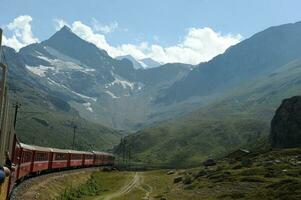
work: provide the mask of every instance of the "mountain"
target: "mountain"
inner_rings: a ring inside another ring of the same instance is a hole
[[[48,92],[58,97],[78,112],[81,117],[89,121],[107,126],[115,129],[130,130],[136,130],[164,119],[169,119],[175,116],[181,115],[193,109],[195,105],[164,106],[164,108],[156,105],[153,101],[156,99],[159,93],[187,75],[192,69],[192,65],[177,63],[162,65],[155,68],[144,69],[142,68],[136,70],[130,58],[118,60],[111,57],[103,50],[98,48],[93,44],[82,39],[75,34],[67,27],[64,27],[47,40],[42,42],[29,45],[21,49],[15,55],[21,61],[25,72],[31,76],[32,81],[36,82],[39,86]]]
[[[93,149],[104,150],[109,149],[118,142],[123,135],[120,133],[104,126],[83,119],[75,109],[71,107],[64,97],[59,95],[43,84],[33,75],[27,69],[23,59],[15,50],[4,46],[3,51],[6,57],[8,68],[8,83],[10,90],[10,99],[13,106],[17,103],[21,105],[19,109],[16,129],[16,133],[21,141],[30,144],[34,144],[64,148],[71,148],[73,133],[72,124],[77,124],[78,127],[76,136],[75,145],[76,149],[89,150]],[[12,113],[14,114],[13,107],[10,107]]]
[[[119,56],[114,59],[121,60],[126,59],[130,61],[131,62],[132,62],[134,68],[137,69],[143,69],[147,67],[145,64],[140,62],[130,55],[127,55],[123,56]]]
[[[143,68],[155,68],[160,66],[161,65],[163,64],[161,63],[160,63],[150,58],[145,58],[140,60],[138,60],[146,66]]]
[[[223,54],[218,56],[208,63],[200,65],[197,70],[193,70],[184,78],[172,85],[171,88],[178,87],[173,98],[180,97],[182,93],[191,94],[197,91],[204,95],[211,95],[217,92],[221,93],[207,104],[185,116],[159,123],[154,126],[146,128],[126,137],[125,140],[127,145],[131,146],[131,152],[135,161],[147,163],[161,163],[173,166],[184,167],[198,165],[209,157],[218,157],[224,155],[228,152],[242,147],[248,149],[256,142],[268,139],[270,124],[276,109],[281,103],[283,99],[300,94],[301,86],[301,57],[300,52],[301,40],[296,34],[300,32],[301,24],[297,23],[270,28],[229,49]],[[189,79],[200,82],[196,85],[182,85],[184,82],[188,84]],[[122,143],[115,149],[118,154],[122,146]],[[282,39],[276,44],[276,38]],[[205,75],[199,74],[201,70]],[[278,43],[282,44],[277,49]],[[198,87],[201,90],[193,90]],[[211,65],[212,69],[206,68]],[[204,80],[207,74],[207,81]],[[207,86],[206,91],[203,85]],[[220,83],[223,79],[224,84]]]
[[[157,103],[169,104],[175,102],[184,101],[192,97],[198,97],[219,96],[230,90],[235,86],[267,74],[292,60],[299,58],[301,55],[301,36],[301,21],[293,24],[288,24],[272,27],[260,32],[249,38],[227,49],[225,53],[217,56],[208,62],[199,64],[194,70],[190,72],[188,76],[163,92],[160,97],[156,99]]]
[[[114,59],[118,59],[117,60],[127,59],[132,62],[133,65],[135,69],[146,69],[155,68],[161,66],[162,64],[150,58],[146,58],[138,60],[133,57],[130,55],[127,55],[123,56],[119,56]]]
[[[53,143],[60,135],[69,131],[72,119],[77,118],[79,123],[88,124],[83,132],[90,130],[89,142],[84,147],[97,136],[97,130],[102,130],[99,145],[104,143],[105,139],[111,142],[106,146],[111,146],[119,140],[122,135],[110,128],[129,131],[139,131],[125,138],[133,148],[133,155],[136,160],[146,162],[152,161],[181,166],[197,164],[210,155],[216,156],[238,147],[250,145],[259,139],[266,138],[268,134],[269,123],[275,109],[283,98],[298,94],[300,90],[301,42],[301,22],[273,27],[256,34],[236,45],[231,47],[223,54],[219,55],[210,61],[196,66],[178,63],[165,64],[154,68],[136,69],[130,59],[115,59],[111,57],[103,50],[77,36],[68,28],[64,27],[47,40],[39,43],[29,45],[16,52],[8,48],[6,54],[10,57],[12,68],[11,73],[19,79],[11,79],[12,88],[16,85],[25,91],[21,96],[21,100],[32,110],[46,112],[45,116],[31,117],[23,126],[28,130],[32,127],[39,127],[44,130],[42,134],[61,133],[49,136]],[[31,138],[36,129],[22,133],[21,137]],[[51,121],[56,125],[47,126]],[[34,122],[35,126],[30,125]]]

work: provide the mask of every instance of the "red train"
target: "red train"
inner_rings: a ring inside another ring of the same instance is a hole
[[[103,152],[91,151],[93,152],[84,151],[80,151],[61,149],[44,147],[20,143],[16,139],[13,151],[13,162],[15,165],[15,170],[14,174],[11,179],[11,186],[29,176],[43,172],[48,172],[56,170],[97,166],[113,166],[115,158],[113,154]]]
[[[8,87],[6,81],[7,72],[8,67],[4,64],[0,62],[0,168],[2,176],[0,176],[0,200],[6,200],[15,184],[21,181],[25,178],[32,175],[37,175],[43,172],[49,172],[57,170],[97,166],[110,166],[114,165],[114,157],[111,153],[99,152],[77,151],[71,150],[52,148],[23,144],[18,141],[15,132],[13,124],[14,124],[13,118],[17,116],[13,114],[11,103],[9,100]],[[0,55],[1,53],[1,43],[2,29],[0,29]],[[11,166],[13,162],[14,167]],[[5,177],[3,175],[5,171]]]

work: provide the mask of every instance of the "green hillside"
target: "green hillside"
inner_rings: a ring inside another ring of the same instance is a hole
[[[284,98],[300,94],[301,88],[301,60],[295,60],[275,70],[267,76],[263,76],[259,79],[254,80],[235,88],[221,99],[184,117],[170,121],[161,123],[131,135],[126,138],[127,143],[130,144],[135,161],[146,162],[166,163],[175,166],[189,166],[198,164],[209,157],[217,157],[231,150],[241,147],[248,148],[257,141],[266,138],[269,132],[270,121],[276,109]],[[119,145],[117,152],[121,153]]]
[[[68,104],[63,98],[44,86],[27,71],[26,71],[22,60],[12,48],[4,48],[4,50],[8,64],[8,82],[10,90],[10,100],[13,107],[16,103],[21,104],[18,114],[16,130],[16,133],[20,140],[25,143],[39,145],[64,148],[71,148],[73,137],[73,124],[77,125],[75,144],[75,149],[88,150],[101,150],[110,149],[119,142],[121,135],[119,132],[96,123],[90,122],[80,117],[79,113]],[[12,115],[15,109],[11,107]]]
[[[71,148],[73,135],[73,124],[77,125],[75,141],[75,148],[83,150],[103,150],[111,148],[120,140],[121,134],[118,132],[100,125],[85,120],[79,116],[78,112],[73,109],[65,102],[54,96],[42,92],[35,88],[29,88],[24,85],[17,84],[16,87],[23,87],[15,94],[11,93],[13,103],[17,101],[21,104],[18,115],[16,132],[20,140],[25,143],[32,144],[64,148]]]

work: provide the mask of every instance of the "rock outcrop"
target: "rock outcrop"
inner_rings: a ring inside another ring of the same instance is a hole
[[[277,110],[271,122],[270,140],[273,147],[281,148],[285,148],[300,147],[301,145],[301,96],[295,96],[284,100],[280,106]]]

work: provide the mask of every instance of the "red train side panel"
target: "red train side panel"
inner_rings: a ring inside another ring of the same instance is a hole
[[[94,157],[94,165],[97,166],[104,165],[106,166],[110,165],[108,166],[114,165],[114,161],[113,157],[114,158],[113,154],[108,153],[104,152],[101,152],[93,151]]]
[[[83,165],[84,160],[84,156],[85,152],[81,151],[75,151],[73,150],[69,152],[70,154],[70,167],[82,167]]]
[[[88,167],[89,166],[93,166],[94,162],[94,158],[93,153],[87,152],[86,152],[84,156],[85,157],[84,160],[84,166]]]
[[[24,144],[20,143],[21,144],[16,145],[16,153],[18,152],[16,159],[17,160],[16,171],[16,180],[20,179],[27,176],[28,175],[32,172],[32,164],[34,152],[34,148],[29,145]]]
[[[13,185],[18,181],[34,173],[38,173],[46,170],[59,169],[65,169],[71,167],[84,167],[93,166],[114,165],[114,156],[111,154],[103,152],[95,152],[97,151],[89,152],[68,150],[52,148],[43,147],[31,145],[27,145],[19,142],[15,139],[12,159],[15,166],[15,170],[12,175],[10,179],[10,189],[12,189]]]
[[[69,150],[55,149],[53,149],[53,152],[51,169],[61,169],[65,168],[69,166],[70,157],[69,154]]]

